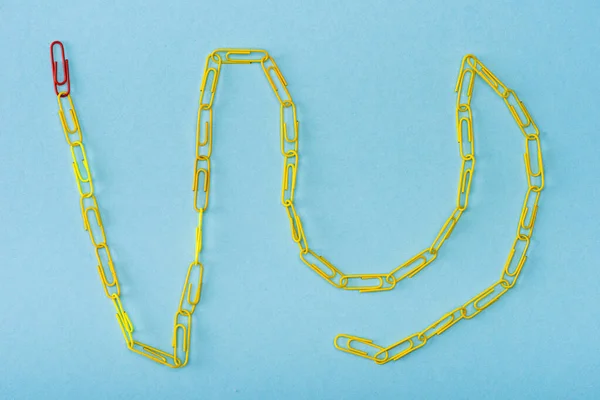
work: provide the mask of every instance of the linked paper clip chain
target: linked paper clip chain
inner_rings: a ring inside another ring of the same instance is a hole
[[[386,291],[394,288],[397,282],[407,277],[412,277],[436,259],[439,250],[450,235],[453,229],[467,207],[470,188],[475,162],[470,113],[466,115],[458,126],[460,143],[459,149],[462,162],[456,206],[438,233],[431,245],[388,273],[345,274],[322,255],[318,254],[309,247],[302,223],[294,202],[294,198],[299,161],[298,144],[299,123],[297,117],[295,104],[287,88],[287,82],[272,57],[265,50],[247,49],[217,49],[207,57],[204,75],[202,79],[200,105],[198,114],[197,143],[197,153],[194,186],[196,211],[203,211],[208,203],[208,190],[210,183],[210,161],[213,121],[212,108],[222,64],[247,64],[260,63],[268,81],[272,88],[280,104],[280,150],[284,160],[281,201],[286,210],[290,225],[292,238],[299,248],[300,260],[334,287],[349,290],[364,292]]]
[[[471,110],[470,106],[475,76],[481,77],[504,101],[524,136],[525,142],[524,160],[528,186],[519,219],[515,238],[499,280],[479,293],[462,305],[447,313],[424,329],[386,347],[375,344],[372,340],[345,334],[338,335],[334,340],[334,344],[337,349],[372,360],[379,364],[397,360],[424,346],[435,336],[441,334],[461,320],[473,318],[496,301],[515,285],[526,260],[536,218],[541,191],[544,187],[544,176],[542,155],[538,129],[526,108],[514,91],[505,85],[473,55],[466,55],[463,60],[456,87],[457,96],[456,111],[456,119],[459,133],[458,140],[463,156],[463,148],[466,142],[472,153],[473,143],[465,140],[462,132],[466,126],[466,136],[472,140]],[[352,343],[357,343],[361,348],[353,347]]]
[[[182,367],[188,362],[192,315],[200,299],[203,265],[199,260],[202,248],[202,224],[204,213],[208,206],[210,182],[210,157],[212,152],[213,104],[222,64],[260,64],[280,104],[280,147],[284,160],[281,201],[287,212],[293,239],[299,246],[301,260],[334,287],[365,292],[390,290],[402,279],[413,276],[433,261],[468,205],[468,199],[475,163],[470,102],[475,72],[479,74],[502,96],[524,132],[527,142],[536,141],[539,149],[536,127],[534,133],[525,131],[530,127],[535,127],[526,110],[513,91],[509,90],[478,61],[472,56],[465,57],[457,86],[457,131],[461,164],[456,208],[445,222],[431,245],[388,273],[376,274],[344,274],[326,259],[309,248],[301,221],[294,204],[294,197],[299,158],[298,149],[298,123],[295,105],[287,88],[287,83],[272,57],[265,50],[245,49],[216,49],[207,58],[200,93],[200,103],[197,116],[196,151],[193,185],[195,209],[198,215],[194,259],[188,270],[178,310],[175,316],[172,354],[133,340],[133,326],[120,300],[119,284],[107,243],[87,161],[80,128],[70,92],[69,70],[62,43],[54,42],[51,46],[53,78],[59,106],[59,116],[72,153],[74,170],[79,190],[84,227],[88,231],[98,259],[98,269],[107,296],[112,299],[117,310],[117,319],[123,332],[128,348],[153,360],[171,367]],[[381,363],[400,357],[388,355],[390,351],[374,345],[370,341],[347,335],[339,335],[334,342],[338,349],[374,359]],[[531,229],[526,241],[528,246],[540,192],[543,186],[541,150],[538,157],[539,169],[534,175],[529,165],[528,150],[526,157],[530,187],[528,194],[536,192],[533,211],[528,224],[524,223],[527,212],[525,206],[520,224]],[[351,341],[360,341],[382,350],[373,358],[366,352],[350,347]],[[58,76],[58,64],[54,59],[54,45],[59,46],[62,58],[62,81]],[[461,103],[462,85],[468,71],[467,101]],[[64,97],[69,100],[71,120],[69,125],[63,106]],[[525,256],[524,250],[517,271],[510,271],[513,285]],[[339,338],[348,338],[345,349],[339,345]],[[519,233],[512,252],[523,235]],[[540,185],[531,184],[537,179],[541,179]],[[469,62],[470,68],[465,68],[465,61]],[[455,323],[450,321],[444,329]],[[88,218],[93,215],[93,225]]]
[[[59,115],[67,143],[70,147],[73,160],[73,168],[80,196],[80,205],[85,229],[88,233],[98,261],[98,270],[106,296],[111,299],[116,309],[116,317],[128,348],[133,351],[161,364],[174,368],[180,368],[188,363],[193,313],[200,299],[203,270],[203,266],[199,259],[199,254],[201,249],[202,211],[200,211],[196,233],[196,250],[194,260],[188,268],[178,308],[174,318],[172,352],[166,352],[136,340],[133,338],[134,327],[121,301],[119,281],[114,266],[94,189],[92,176],[88,163],[80,125],[70,92],[69,66],[65,57],[64,48],[61,42],[53,42],[50,48],[53,77],[59,108]],[[60,49],[62,60],[62,81],[58,76],[58,63],[54,57],[54,46]],[[68,99],[70,119],[69,123],[63,105],[64,99]]]

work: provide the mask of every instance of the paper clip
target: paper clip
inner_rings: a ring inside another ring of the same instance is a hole
[[[359,291],[360,293],[384,291],[390,290],[394,288],[397,282],[393,275],[385,274],[346,274],[341,279],[340,283],[343,289]]]
[[[160,364],[162,364],[172,368],[176,368],[176,363],[173,355],[151,346],[138,341],[134,340],[129,348],[132,351],[136,353],[146,357]]]
[[[56,95],[61,94],[61,97],[67,97],[70,93],[70,87],[69,70],[68,61],[65,57],[65,53],[64,46],[61,41],[54,41],[50,46],[50,52],[52,68],[53,76],[53,80],[55,88]],[[55,60],[54,53],[54,45],[58,45],[60,48],[63,70],[63,79],[62,81],[58,79],[58,61]],[[61,90],[60,91],[59,87],[67,84],[67,91]]]
[[[343,334],[339,334],[334,339],[334,346],[339,350],[365,358],[366,358],[379,363],[385,363],[389,357],[387,349],[375,344],[371,340],[351,335]],[[352,342],[357,342],[367,347],[377,350],[376,355],[371,355],[366,351],[364,351],[352,346]],[[345,345],[339,345],[339,339],[346,339]],[[379,357],[383,354],[383,358]]]
[[[222,48],[214,51],[213,54],[218,55],[220,59],[223,64],[244,64],[259,63],[265,60],[269,57],[268,53],[264,50],[258,49],[238,49]],[[225,53],[223,58],[220,53]]]

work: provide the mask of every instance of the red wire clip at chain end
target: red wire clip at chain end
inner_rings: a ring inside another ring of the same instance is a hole
[[[70,85],[69,72],[68,61],[65,57],[65,52],[63,43],[59,41],[53,41],[50,46],[50,53],[53,78],[54,85],[56,94],[61,94],[61,97],[67,97],[70,93]],[[63,79],[61,80],[58,79],[58,61],[55,60],[54,53],[54,46],[57,45],[61,48],[60,49],[63,67]],[[66,85],[66,91],[60,90],[60,86],[63,86]]]

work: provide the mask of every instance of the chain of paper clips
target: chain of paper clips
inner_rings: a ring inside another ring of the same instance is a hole
[[[200,299],[203,265],[199,260],[202,249],[202,222],[209,203],[213,124],[213,105],[221,67],[225,64],[260,64],[280,104],[280,148],[284,161],[281,201],[287,213],[293,241],[298,244],[301,260],[335,288],[365,292],[392,290],[401,279],[412,277],[436,259],[439,251],[466,209],[475,165],[474,143],[470,105],[475,74],[479,75],[503,98],[526,138],[527,149],[525,157],[529,187],[521,215],[517,237],[501,279],[464,305],[449,313],[424,330],[386,348],[376,345],[372,341],[349,335],[338,335],[334,342],[338,349],[383,363],[397,359],[424,345],[431,336],[441,333],[461,319],[471,318],[495,301],[514,285],[524,262],[535,218],[539,194],[543,187],[543,168],[537,128],[515,93],[504,85],[480,62],[473,56],[466,56],[463,60],[457,84],[457,131],[461,164],[456,207],[442,226],[432,244],[390,272],[377,274],[345,274],[326,259],[309,248],[301,220],[295,208],[294,197],[299,160],[298,145],[298,122],[295,105],[287,88],[287,82],[272,57],[265,50],[245,49],[217,49],[207,57],[201,84],[196,136],[196,153],[193,184],[194,208],[198,216],[195,245],[194,260],[189,267],[174,324],[173,353],[168,353],[134,340],[132,324],[121,303],[119,284],[107,243],[87,161],[80,128],[70,94],[69,70],[62,43],[54,42],[51,46],[53,76],[59,107],[59,116],[72,153],[74,170],[80,194],[84,228],[88,231],[98,259],[98,269],[107,296],[112,299],[117,311],[117,319],[124,335],[128,348],[153,360],[172,367],[182,367],[188,362],[192,315]],[[60,46],[63,68],[61,81],[58,76],[58,63],[54,60],[53,45]],[[530,143],[536,143],[538,168],[534,173],[531,167]],[[373,355],[350,346],[354,340],[378,351]],[[69,102],[72,123],[68,124],[63,105],[65,97]],[[518,247],[521,255],[516,266],[511,265]],[[347,339],[344,347],[339,344],[339,339]],[[466,91],[462,88],[466,78],[468,82]],[[92,214],[95,225],[89,222]],[[532,211],[527,222],[528,209]],[[112,279],[106,279],[107,271]]]
[[[519,219],[515,238],[499,280],[489,286],[462,305],[447,313],[421,331],[415,333],[387,347],[377,345],[372,340],[345,334],[338,335],[334,340],[334,346],[340,350],[372,360],[379,364],[397,360],[422,347],[435,336],[441,334],[461,320],[473,318],[496,301],[515,285],[526,260],[537,212],[540,195],[544,185],[543,162],[538,129],[526,108],[515,93],[504,84],[474,56],[468,54],[463,60],[456,87],[457,96],[456,117],[459,143],[464,162],[469,153],[463,153],[465,126],[467,136],[472,140],[471,107],[470,107],[475,76],[479,76],[503,99],[525,138],[525,150],[524,157],[528,186]],[[359,343],[365,350],[352,346],[353,342]],[[469,144],[471,152],[473,144],[471,140]]]
[[[459,133],[460,154],[462,162],[456,206],[436,236],[432,244],[396,268],[387,273],[345,274],[322,255],[318,254],[309,247],[300,216],[296,210],[294,199],[299,160],[298,145],[298,122],[295,104],[287,88],[287,82],[272,57],[265,50],[245,49],[217,49],[207,57],[201,88],[201,101],[198,118],[197,144],[198,148],[194,186],[197,196],[196,201],[206,205],[208,201],[208,191],[210,184],[210,156],[213,121],[212,116],[213,103],[222,64],[260,64],[280,104],[280,150],[284,160],[281,201],[287,212],[293,241],[297,243],[301,260],[335,288],[368,292],[384,291],[393,289],[399,281],[407,277],[412,277],[436,259],[438,252],[449,236],[468,205],[469,192],[475,164],[473,140],[471,132],[471,116],[468,112],[459,128],[464,129],[464,134]],[[198,188],[198,182],[202,174],[202,186]],[[203,209],[196,205],[197,210]]]
[[[85,229],[88,233],[98,261],[98,270],[106,296],[111,299],[116,309],[116,317],[128,348],[157,362],[173,368],[183,367],[188,363],[192,319],[192,315],[200,299],[202,281],[203,265],[198,261],[201,248],[202,211],[200,210],[196,238],[196,254],[188,269],[178,308],[174,320],[172,345],[173,349],[171,354],[133,339],[134,326],[121,301],[121,293],[119,281],[115,269],[94,190],[92,175],[88,163],[82,134],[77,115],[70,92],[69,68],[62,43],[54,41],[50,48],[54,83],[59,107],[59,115],[67,143],[70,147],[73,160],[73,168],[80,196],[81,211]],[[62,59],[62,79],[59,79],[59,66],[54,57],[54,45],[59,47]],[[69,105],[70,123],[68,120],[63,103],[67,99]]]

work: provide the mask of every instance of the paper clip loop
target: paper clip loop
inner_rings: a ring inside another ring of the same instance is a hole
[[[69,72],[68,61],[65,56],[64,45],[59,41],[54,41],[50,46],[50,52],[52,68],[53,76],[53,80],[55,88],[56,96],[60,93],[62,97],[67,97],[70,93],[70,85]],[[63,81],[59,80],[58,75],[58,61],[55,60],[54,53],[54,47],[55,45],[59,46],[61,54],[61,59],[63,70]],[[61,90],[60,91],[59,87],[67,84],[67,91]]]
[[[393,275],[385,274],[346,274],[341,278],[340,285],[346,290],[355,290],[361,293],[392,290],[395,286],[397,282]]]
[[[374,344],[372,340],[345,334],[339,334],[334,339],[334,346],[339,350],[365,358],[366,358],[379,363],[385,363],[388,359],[388,353],[386,349],[378,345]],[[355,347],[352,347],[352,342],[357,342],[367,347],[377,350],[376,355],[370,355],[367,351],[361,350]],[[344,346],[339,344],[339,339],[346,339],[346,342]],[[379,357],[384,354],[383,358]]]
[[[174,330],[172,343],[173,349],[173,357],[176,368],[180,368],[186,365],[189,359],[189,353],[192,319],[192,314],[186,310],[179,310],[175,316]],[[179,338],[179,332],[182,331],[181,340]],[[180,315],[185,321],[180,322]],[[178,356],[178,352],[179,354],[181,357]]]
[[[200,302],[204,268],[202,263],[198,262],[192,262],[189,266],[179,304],[179,310],[184,310],[192,314],[194,313],[196,305]],[[192,277],[192,273],[195,268],[199,272]],[[183,307],[189,307],[190,309],[185,308]]]
[[[269,56],[267,51],[259,49],[240,49],[223,48],[215,50],[212,54],[213,60],[217,57],[214,56],[217,55],[223,64],[246,64],[259,63],[268,58]],[[224,56],[220,55],[225,52]]]
[[[173,356],[173,355],[151,346],[138,341],[134,340],[131,346],[129,347],[131,351],[146,357],[160,364],[162,364],[172,368],[178,368],[178,366]]]

